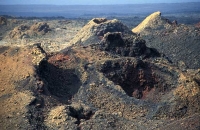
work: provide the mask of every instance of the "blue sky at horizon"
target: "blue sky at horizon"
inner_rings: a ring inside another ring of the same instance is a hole
[[[119,0],[94,0],[96,1],[92,0],[0,0],[0,5],[4,5],[21,4],[44,4],[61,5],[101,5],[118,4],[135,4],[152,3],[174,3],[191,2],[200,2],[200,0],[166,0],[168,1],[164,0]]]

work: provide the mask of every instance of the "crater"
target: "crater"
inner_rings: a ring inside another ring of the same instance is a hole
[[[94,21],[93,22],[97,23],[95,24],[100,24],[106,22],[108,20],[104,18],[96,18],[92,20]]]
[[[138,99],[146,99],[147,97],[151,99],[152,100],[154,100],[159,97],[159,93],[165,93],[169,91],[173,88],[173,86],[177,84],[177,77],[176,72],[172,72],[170,71],[166,68],[160,68],[154,65],[147,62],[143,62],[142,60],[138,60],[134,58],[123,58],[125,59],[120,59],[110,60],[104,61],[104,62],[97,65],[98,70],[104,74],[109,80],[113,81],[116,85],[120,85],[125,92],[128,96],[137,98]]]
[[[49,63],[46,61],[42,61],[39,66],[40,76],[46,83],[48,91],[53,95],[58,97],[63,100],[63,99],[66,100],[66,99],[69,100],[73,97],[73,95],[77,93],[81,85],[81,82],[79,78],[75,73],[75,69],[66,69],[60,68],[57,66],[52,65],[54,64]]]

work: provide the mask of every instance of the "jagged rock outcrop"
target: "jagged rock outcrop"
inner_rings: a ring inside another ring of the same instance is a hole
[[[77,44],[87,45],[91,44],[98,43],[107,32],[120,32],[124,34],[129,33],[127,34],[132,34],[132,33],[128,28],[128,27],[124,25],[119,21],[115,19],[111,20],[108,20],[104,18],[94,18],[84,26],[70,42],[70,45]]]
[[[137,36],[128,34],[124,34],[117,32],[111,33],[109,32],[105,34],[103,38],[99,44],[99,49],[103,50],[104,51],[108,51],[112,53],[121,55],[122,56],[138,57],[140,56],[143,58],[155,56],[159,56],[159,53],[155,50],[151,49],[147,47],[146,48],[145,40],[144,40]]]

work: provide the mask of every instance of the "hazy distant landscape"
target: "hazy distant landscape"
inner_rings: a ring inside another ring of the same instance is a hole
[[[50,16],[48,17],[57,16],[62,16],[68,18],[73,18],[101,16],[130,16],[137,15],[135,16],[141,15],[145,16],[150,14],[151,12],[160,11],[164,14],[167,15],[183,15],[184,13],[191,14],[191,13],[196,14],[200,13],[200,2],[195,2],[197,3],[179,3],[149,4],[141,4],[121,5],[0,5],[0,15],[8,15],[21,16],[25,16],[29,17],[31,16],[42,17],[46,16],[44,17]]]

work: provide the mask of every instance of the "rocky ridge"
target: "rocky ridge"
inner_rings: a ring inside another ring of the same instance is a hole
[[[9,38],[14,39],[19,39],[28,38],[32,36],[37,36],[44,35],[50,31],[49,25],[48,24],[43,22],[38,22],[40,23],[34,23],[32,26],[22,25],[15,27],[9,34]]]
[[[172,22],[164,17],[163,16],[162,17],[160,12],[155,12],[147,17],[143,22],[136,27],[131,30],[135,33],[136,33],[146,40],[147,44],[147,46],[157,49],[159,52],[163,53],[168,56],[169,60],[170,60],[177,65],[181,64],[180,63],[180,62],[185,64],[185,67],[193,69],[197,69],[200,68],[199,50],[196,48],[199,48],[200,44],[199,43],[200,32],[197,27],[182,24],[178,24],[176,20]]]

